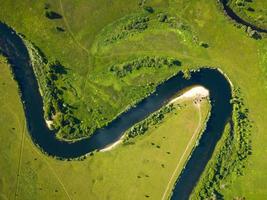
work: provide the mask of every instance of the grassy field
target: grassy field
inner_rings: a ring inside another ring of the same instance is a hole
[[[210,106],[207,100],[200,103],[199,110],[191,99],[179,104],[180,106],[174,112],[167,114],[163,121],[155,127],[150,128],[144,136],[140,136],[131,140],[131,144],[122,144],[109,152],[99,152],[83,161],[59,161],[47,157],[40,152],[33,144],[25,127],[25,120],[23,114],[22,106],[17,91],[17,87],[11,76],[8,66],[1,57],[0,67],[1,95],[0,103],[3,114],[0,118],[1,126],[1,141],[5,141],[0,147],[1,156],[0,165],[1,176],[0,179],[0,194],[1,199],[146,199],[146,195],[153,199],[160,199],[166,189],[169,194],[175,181],[199,135],[200,130],[204,123],[208,114]],[[167,182],[170,182],[170,188],[166,188]],[[173,172],[175,177],[171,179]],[[12,101],[7,101],[7,99],[12,99]]]
[[[230,0],[229,3],[231,7],[240,17],[249,22],[261,28],[266,29],[267,29],[267,7],[266,2],[265,2],[261,0],[253,0],[249,1],[243,0]]]
[[[93,3],[90,1],[81,1],[77,2],[69,1],[53,1],[49,2],[45,1],[33,2],[31,0],[22,2],[19,1],[15,3],[19,11],[14,14],[10,12],[13,8],[14,1],[5,1],[1,2],[4,9],[1,13],[0,20],[12,26],[15,30],[24,35],[26,40],[30,41],[41,50],[47,62],[40,62],[43,70],[46,74],[50,73],[50,69],[55,63],[59,63],[66,68],[67,74],[58,78],[54,83],[55,87],[63,94],[57,96],[56,100],[62,101],[68,108],[69,112],[64,111],[53,108],[48,110],[57,110],[49,115],[54,119],[56,128],[65,128],[55,122],[61,121],[61,113],[74,116],[79,122],[80,131],[75,130],[75,133],[70,133],[67,126],[67,131],[59,131],[58,137],[65,139],[77,139],[88,136],[96,129],[103,126],[110,121],[129,106],[140,100],[150,93],[157,84],[170,76],[179,70],[179,68],[174,68],[170,70],[164,66],[160,69],[151,68],[138,70],[123,78],[116,77],[108,70],[112,65],[121,63],[138,58],[141,52],[137,52],[135,46],[129,48],[128,44],[121,44],[120,40],[125,41],[136,38],[140,33],[143,37],[151,34],[140,32],[139,28],[131,27],[139,17],[146,16],[154,19],[150,21],[147,30],[153,29],[153,24],[157,23],[157,15],[149,13],[139,6],[139,1],[116,1],[112,2],[104,1],[100,1]],[[117,28],[119,33],[125,24],[130,26],[125,37],[114,43],[108,44],[97,44],[110,37],[116,36],[116,32],[111,36],[103,36],[102,32],[105,27],[111,32]],[[166,56],[154,51],[149,46],[142,49],[146,52],[144,56]],[[59,13],[63,18],[52,19],[46,18],[45,12],[53,12]],[[156,8],[168,5],[165,1],[154,1],[148,4]],[[118,28],[111,23],[117,20],[122,21]],[[45,100],[45,104],[54,104],[52,99]],[[57,31],[57,27],[63,28],[66,31]],[[112,10],[115,12],[107,12],[107,8]],[[169,32],[175,38],[177,34]],[[157,75],[155,71],[161,71]],[[22,19],[20,22],[15,19]]]
[[[219,8],[217,1],[203,0],[178,0],[166,1],[155,0],[147,1],[147,5],[154,7],[154,13],[149,13],[138,5],[139,1],[62,1],[1,1],[0,21],[6,22],[17,31],[25,35],[26,39],[32,42],[43,51],[50,63],[57,60],[68,69],[67,77],[57,82],[57,87],[70,84],[75,91],[62,94],[63,101],[75,107],[73,114],[88,125],[95,124],[102,125],[112,119],[126,107],[152,91],[155,85],[179,70],[204,66],[220,67],[229,77],[235,86],[240,87],[252,122],[252,152],[242,176],[232,176],[227,187],[221,187],[219,192],[227,199],[242,197],[249,199],[265,199],[266,195],[267,178],[265,154],[267,138],[266,134],[267,92],[267,42],[265,34],[261,40],[251,39],[244,30],[236,27]],[[90,198],[119,198],[120,194],[130,194],[133,199],[138,199],[137,195],[155,197],[162,194],[177,160],[175,160],[185,148],[174,143],[167,145],[167,138],[175,137],[175,141],[181,138],[186,139],[187,134],[179,137],[173,134],[165,138],[159,134],[151,134],[137,139],[135,145],[119,147],[107,153],[98,153],[82,162],[60,162],[37,153],[25,129],[25,121],[14,81],[10,82],[10,75],[6,74],[0,80],[7,83],[1,83],[1,130],[1,150],[0,171],[5,171],[4,175],[1,174],[0,191],[10,199],[17,189],[21,199],[27,199],[29,194],[44,199],[48,197],[66,199],[68,193],[73,198],[85,199]],[[182,63],[182,67],[170,68],[166,66],[159,69],[145,67],[122,78],[117,77],[109,71],[111,66],[121,64],[144,56],[159,56],[176,58]],[[144,28],[127,31],[122,36],[106,34],[121,32],[123,25],[128,23],[127,19],[136,16],[148,16],[149,20]],[[186,131],[191,124],[185,120],[195,117],[193,107],[189,106],[177,116],[180,120],[169,120],[178,128]],[[60,13],[64,18],[51,20],[45,17],[45,3],[49,3],[48,9]],[[161,12],[166,13],[171,20],[160,22],[157,15]],[[256,3],[264,9],[265,1],[255,0],[250,5],[257,11]],[[16,175],[20,171],[19,187],[16,187]],[[150,144],[154,141],[161,146],[160,150]],[[142,184],[137,182],[136,176],[141,176]],[[66,31],[57,31],[56,26],[61,27]],[[207,43],[209,48],[204,48],[200,43]],[[51,176],[47,177],[47,169],[50,169]],[[115,38],[116,42],[108,42],[110,38]],[[134,188],[142,187],[136,194]],[[170,147],[173,153],[166,154]],[[161,164],[166,164],[165,169],[161,168]],[[163,173],[158,176],[160,168]],[[21,145],[24,149],[21,155]],[[0,70],[7,70],[6,66]],[[115,188],[122,188],[120,192]],[[154,132],[161,131],[157,128]]]

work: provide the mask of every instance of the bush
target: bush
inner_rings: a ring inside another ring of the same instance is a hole
[[[248,27],[247,30],[246,29],[248,35],[252,38],[257,39],[261,39],[261,35],[255,30],[250,27]]]
[[[158,21],[161,22],[166,22],[168,18],[167,14],[161,13],[157,15]]]
[[[204,48],[208,48],[210,46],[208,44],[204,42],[200,42],[199,45]]]
[[[183,78],[189,80],[191,78],[191,74],[190,70],[186,69],[182,71],[183,73]]]
[[[154,9],[150,6],[146,6],[145,5],[144,10],[150,13],[153,13],[154,11]]]
[[[137,136],[145,134],[149,128],[150,127],[154,125],[158,124],[162,122],[166,114],[172,112],[175,108],[172,103],[169,105],[165,106],[158,111],[152,114],[146,119],[142,121],[135,125],[126,132],[127,137],[126,142],[129,138],[133,138]]]
[[[173,58],[165,57],[152,57],[146,56],[144,57],[138,58],[134,60],[120,64],[121,65],[111,65],[113,66],[109,67],[109,71],[113,73],[118,77],[120,78],[124,77],[129,74],[133,72],[134,70],[138,70],[144,67],[151,68],[160,68],[164,66],[173,67],[177,66],[181,66],[181,62],[178,60]]]
[[[53,11],[48,11],[48,9],[45,13],[45,16],[49,19],[53,20],[54,19],[61,19],[62,18],[62,14],[61,16],[60,14]]]
[[[149,20],[150,20],[148,16],[137,16],[127,20],[124,25],[119,26],[115,32],[113,29],[112,34],[108,35],[108,36],[104,41],[104,45],[110,44],[129,36],[133,34],[134,33],[138,33],[142,32],[148,28],[148,24]]]
[[[237,6],[244,6],[245,5],[245,1],[243,0],[236,0],[236,2],[235,2]]]
[[[65,32],[65,29],[61,27],[58,27],[57,25],[56,30],[59,32]]]
[[[220,189],[231,182],[231,178],[237,176],[243,175],[243,171],[247,163],[248,156],[252,153],[252,149],[250,135],[251,123],[248,117],[248,110],[245,106],[242,98],[239,89],[235,89],[233,92],[233,97],[231,101],[233,105],[233,109],[232,120],[227,124],[224,132],[221,139],[217,145],[214,153],[212,158],[208,164],[203,174],[200,179],[198,186],[194,190],[192,199],[211,199],[213,196],[216,199],[223,199]]]

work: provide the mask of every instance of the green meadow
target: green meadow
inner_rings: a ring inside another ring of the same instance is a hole
[[[1,154],[0,166],[1,176],[1,199],[144,199],[149,198],[156,199],[163,195],[166,189],[166,194],[170,194],[172,187],[197,141],[208,117],[210,106],[208,100],[203,100],[200,104],[199,108],[194,104],[192,99],[187,100],[174,105],[175,109],[171,112],[165,115],[163,121],[152,127],[143,136],[139,136],[127,142],[120,144],[112,150],[104,152],[98,152],[82,161],[60,161],[42,154],[32,142],[28,132],[25,128],[25,121],[22,106],[17,91],[17,87],[15,82],[12,78],[6,62],[1,58],[0,68],[1,80],[1,97],[6,96],[0,99],[2,114],[0,118],[1,125],[1,141],[4,141],[0,148]],[[167,188],[169,181],[171,187]],[[7,101],[7,99],[12,99],[12,101]]]
[[[264,199],[267,195],[266,185],[267,175],[265,154],[267,150],[266,122],[267,104],[267,35],[261,32],[261,39],[256,40],[250,37],[243,26],[238,26],[225,15],[217,1],[213,0],[110,0],[82,0],[78,1],[64,0],[26,0],[22,1],[12,0],[0,0],[1,4],[0,21],[5,23],[21,34],[28,48],[41,91],[45,94],[50,94],[54,91],[55,95],[43,95],[46,119],[52,120],[59,139],[73,141],[90,136],[96,129],[104,126],[129,107],[153,92],[156,86],[178,72],[207,66],[219,68],[228,76],[235,88],[239,88],[242,95],[242,103],[248,112],[248,117],[252,127],[250,131],[251,153],[245,160],[245,164],[240,174],[230,170],[221,177],[215,177],[219,184],[208,186],[209,179],[207,174],[217,172],[216,164],[218,156],[228,140],[229,123],[192,196],[193,199],[200,199],[199,192],[205,190],[217,193],[225,199]],[[13,79],[7,61],[1,55],[0,64],[0,149],[0,199],[162,199],[165,190],[168,198],[172,190],[166,186],[173,185],[198,139],[189,142],[198,124],[199,117],[197,110],[190,100],[182,106],[167,114],[163,121],[150,129],[144,135],[133,138],[130,143],[124,143],[107,152],[98,152],[82,161],[60,161],[44,155],[33,143],[27,130],[26,122],[16,83]],[[267,9],[265,0],[253,0],[252,2],[242,1],[244,5],[240,6],[234,1],[229,2],[235,12],[248,21],[266,29]],[[208,114],[211,104],[204,100],[201,104],[202,126],[205,127],[205,118]],[[183,158],[180,167],[175,171],[179,158]],[[190,149],[182,156],[189,143]],[[227,160],[220,165],[227,166]],[[249,12],[248,7],[254,8]],[[171,179],[173,172],[175,179]],[[235,144],[240,144],[238,139]]]

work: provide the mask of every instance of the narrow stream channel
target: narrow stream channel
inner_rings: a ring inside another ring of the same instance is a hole
[[[236,14],[233,10],[228,4],[229,0],[218,0],[222,5],[223,7],[224,12],[225,10],[226,15],[230,17],[231,19],[240,24],[250,27],[255,30],[259,32],[267,33],[267,29],[264,29],[248,22],[249,21],[246,21]]]
[[[204,132],[200,140],[198,145],[186,165],[185,169],[176,183],[173,194],[172,199],[187,199],[192,191],[211,156],[217,143],[221,136],[227,120],[231,117],[232,107],[230,103],[231,95],[231,87],[225,76],[216,69],[202,68],[201,70],[192,73],[191,79],[187,80],[183,78],[182,73],[179,73],[157,87],[155,92],[132,108],[121,115],[107,126],[96,131],[92,137],[71,144],[66,142],[58,141],[55,136],[55,133],[47,128],[44,118],[43,105],[43,101],[38,89],[38,84],[31,65],[27,49],[19,36],[10,28],[0,22],[0,53],[6,56],[11,66],[12,71],[20,89],[22,99],[29,132],[34,143],[48,155],[64,158],[75,158],[86,154],[92,151],[103,148],[117,141],[123,134],[126,130],[138,122],[144,119],[153,112],[159,109],[178,92],[187,87],[195,85],[201,85],[208,89],[210,93],[210,98],[212,106],[211,111],[211,116],[207,123],[207,128]]]

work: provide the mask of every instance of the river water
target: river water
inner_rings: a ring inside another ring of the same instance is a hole
[[[4,24],[0,22],[0,52],[6,56],[11,66],[12,71],[20,89],[22,99],[29,132],[34,143],[43,151],[49,155],[69,159],[81,156],[93,151],[101,149],[117,141],[124,133],[129,128],[163,106],[178,92],[187,87],[195,85],[201,85],[208,89],[210,93],[210,98],[212,106],[211,111],[211,115],[207,123],[207,127],[202,136],[198,145],[193,152],[184,170],[177,181],[173,192],[172,199],[187,199],[192,191],[211,156],[217,143],[221,136],[227,120],[231,117],[232,107],[230,103],[231,95],[231,87],[225,76],[217,70],[204,67],[200,70],[192,73],[189,80],[184,79],[182,73],[179,73],[157,87],[155,92],[127,111],[123,113],[106,127],[98,130],[89,138],[73,143],[69,143],[57,140],[54,132],[48,129],[44,119],[43,102],[38,88],[38,84],[30,62],[28,52],[21,38],[10,28]]]

